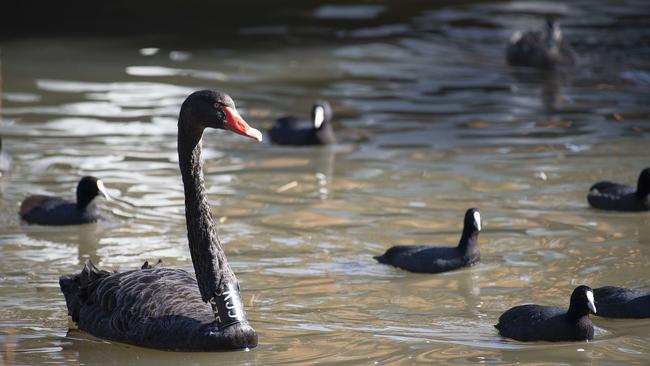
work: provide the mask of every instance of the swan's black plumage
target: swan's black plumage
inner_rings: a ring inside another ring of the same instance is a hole
[[[273,143],[281,145],[292,145],[297,146],[334,144],[336,141],[335,135],[331,125],[332,111],[330,104],[327,101],[317,100],[312,107],[311,120],[306,120],[302,118],[294,116],[287,116],[279,118],[269,131],[269,137]]]
[[[573,290],[568,311],[560,307],[536,305],[532,304],[513,307],[501,315],[498,322],[495,326],[502,336],[521,341],[573,341],[592,340],[594,335],[593,325],[589,317],[589,313],[596,313],[597,308],[594,304],[593,291],[587,286],[582,285]]]
[[[535,67],[543,69],[551,69],[561,65],[573,65],[575,62],[575,53],[568,42],[563,38],[559,23],[555,20],[551,18],[547,18],[544,32],[534,31],[527,32],[522,35],[518,32],[514,34],[509,43],[506,52],[506,56],[508,64],[514,66],[522,66]]]
[[[638,179],[636,188],[631,186],[605,181],[599,182],[593,185],[590,189],[587,198],[588,202],[592,207],[605,210],[624,211],[646,211],[650,210],[650,168],[646,168],[640,174]]]
[[[101,180],[91,176],[85,176],[79,181],[76,191],[76,202],[69,201],[59,197],[42,195],[32,195],[25,199],[21,204],[19,214],[27,223],[46,225],[73,225],[91,223],[95,222],[99,219],[99,215],[95,206],[92,202],[97,195],[102,194],[108,200],[109,196]]]
[[[607,286],[594,289],[595,304],[598,310],[597,315],[602,317],[617,318],[650,318],[650,292],[636,289],[631,289],[619,287]]]
[[[249,324],[239,298],[238,281],[229,265],[218,238],[208,203],[203,180],[201,153],[201,139],[205,128],[222,128],[260,140],[261,133],[247,125],[237,113],[232,99],[226,94],[207,90],[192,93],[181,106],[178,127],[178,142],[179,164],[183,179],[189,245],[196,276],[183,270],[144,265],[138,270],[116,273],[99,270],[88,261],[81,273],[61,277],[60,284],[65,297],[69,313],[80,329],[102,338],[152,348],[183,351],[211,351],[248,348],[257,346],[257,334]]]
[[[381,263],[387,264],[413,272],[424,273],[439,273],[473,265],[480,261],[480,252],[478,246],[478,236],[481,228],[480,223],[480,214],[476,208],[471,208],[466,211],[464,221],[464,226],[460,241],[457,247],[404,246],[395,246],[388,249],[383,255],[374,258]]]

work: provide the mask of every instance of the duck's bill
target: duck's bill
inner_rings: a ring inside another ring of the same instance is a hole
[[[255,139],[260,142],[262,141],[262,133],[258,130],[249,126],[243,119],[239,114],[236,109],[226,106],[222,108],[224,109],[226,116],[226,123],[224,127],[229,130],[238,134],[249,137]]]
[[[98,190],[106,200],[110,201],[112,198],[105,187],[102,181],[101,180],[97,180],[97,188]]]

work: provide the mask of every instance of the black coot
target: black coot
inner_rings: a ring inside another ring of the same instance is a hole
[[[457,247],[406,246],[393,246],[382,255],[374,258],[381,263],[387,264],[413,272],[424,273],[439,273],[473,265],[480,261],[480,254],[478,246],[478,236],[481,229],[481,217],[479,211],[475,208],[471,208],[466,211],[464,222],[464,226],[460,241]]]
[[[575,288],[572,294],[568,311],[559,307],[536,305],[522,305],[511,308],[500,316],[499,321],[495,326],[499,331],[500,335],[520,341],[552,341],[550,342],[592,340],[594,335],[593,325],[589,317],[590,312],[596,314],[596,307],[594,303],[594,294],[590,287],[582,285]]]
[[[587,198],[589,203],[592,207],[605,210],[624,211],[646,211],[650,210],[650,168],[646,168],[640,173],[636,188],[631,186],[605,181],[599,182],[593,185],[590,189]]]
[[[111,199],[101,180],[91,176],[85,176],[79,181],[76,191],[76,202],[69,201],[59,197],[42,195],[32,195],[25,199],[22,203],[19,211],[20,217],[29,223],[45,225],[73,225],[91,223],[95,222],[99,219],[99,215],[95,206],[92,202],[97,195],[101,194],[107,199]]]
[[[249,324],[243,307],[238,280],[230,267],[217,235],[216,224],[213,220],[204,183],[201,141],[205,128],[224,129],[262,141],[261,133],[247,124],[238,113],[232,99],[224,93],[206,90],[190,94],[182,105],[178,123],[178,154],[185,195],[185,214],[190,252],[196,276],[184,270],[145,265],[141,269],[119,273],[99,270],[88,261],[80,273],[60,277],[60,286],[65,298],[69,313],[80,329],[100,338],[146,347],[183,351],[212,351],[250,348],[257,346],[257,334]]]
[[[506,51],[506,56],[508,64],[514,66],[522,66],[535,67],[543,69],[551,69],[561,65],[573,65],[575,62],[575,53],[568,42],[563,38],[559,23],[554,18],[547,18],[544,32],[536,31],[530,31],[523,34],[516,32],[511,38]]]
[[[631,289],[619,287],[606,286],[594,289],[595,303],[598,309],[597,315],[602,317],[617,318],[650,318],[650,292],[636,289]]]
[[[320,100],[315,102],[312,109],[311,120],[307,120],[293,116],[288,116],[279,118],[269,131],[269,137],[273,143],[281,145],[292,145],[296,146],[313,145],[321,145],[334,144],[336,141],[334,132],[331,125],[332,114],[332,110],[329,103],[325,101]]]

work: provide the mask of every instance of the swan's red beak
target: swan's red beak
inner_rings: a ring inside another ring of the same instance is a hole
[[[234,132],[238,134],[252,138],[258,140],[260,143],[262,140],[262,133],[258,130],[249,126],[243,119],[239,114],[235,108],[224,106],[223,109],[226,115],[226,123],[224,128]]]

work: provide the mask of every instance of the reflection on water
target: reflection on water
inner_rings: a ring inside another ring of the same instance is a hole
[[[647,10],[642,0],[620,4],[509,2],[418,9],[408,17],[389,6],[320,4],[311,15],[322,29],[316,36],[312,27],[259,26],[242,28],[235,39],[198,45],[150,38],[118,39],[33,39],[2,42],[2,146],[13,155],[13,169],[0,178],[0,364],[215,364],[327,364],[500,363],[645,363],[650,352],[649,321],[593,320],[600,329],[594,342],[573,344],[524,344],[501,339],[492,326],[504,309],[529,301],[566,306],[572,289],[581,283],[649,288],[650,218],[647,214],[615,214],[588,209],[585,197],[591,183],[604,179],[635,182],[639,171],[648,165],[650,64],[639,46],[648,35]],[[281,114],[303,114],[317,98],[329,99],[336,111],[334,125],[342,143],[327,148],[289,148],[256,143],[214,130],[204,136],[206,183],[223,243],[240,281],[247,311],[260,336],[260,347],[250,351],[208,355],[159,352],[101,341],[78,331],[68,319],[57,276],[77,271],[88,257],[105,268],[121,270],[139,267],[143,261],[161,258],[169,266],[191,268],[185,229],[182,188],[176,153],[176,119],[180,103],[190,91],[206,87],[226,89],[250,124],[264,130]],[[486,221],[479,240],[483,262],[474,268],[438,275],[417,275],[374,263],[373,256],[396,244],[456,245],[462,228],[462,215],[467,207],[479,207]],[[80,175],[100,176],[116,201],[98,201],[105,218],[96,225],[65,228],[30,226],[17,220],[18,203],[31,192],[72,196]],[[504,44],[514,30],[531,28],[548,12],[560,14],[564,30],[582,56],[578,67],[550,75],[504,66]]]

